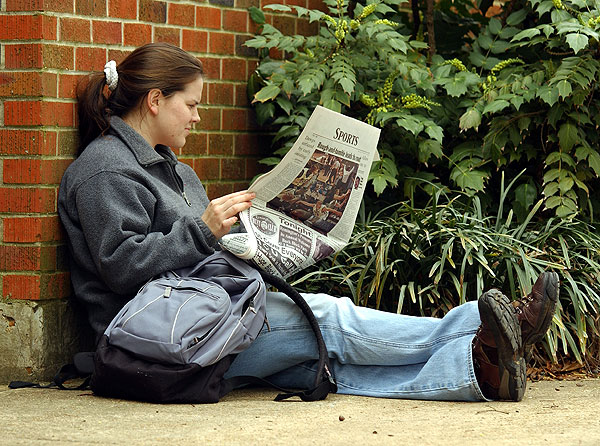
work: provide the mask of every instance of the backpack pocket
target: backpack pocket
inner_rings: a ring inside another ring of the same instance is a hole
[[[227,319],[231,311],[231,303],[229,295],[219,284],[201,279],[172,279],[163,278],[148,283],[123,309],[106,331],[110,343],[146,359],[167,364],[185,364],[190,362],[190,358],[206,343]]]

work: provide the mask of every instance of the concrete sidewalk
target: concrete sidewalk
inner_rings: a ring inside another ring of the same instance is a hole
[[[325,401],[313,403],[291,402],[272,402],[275,391],[254,389],[233,392],[216,405],[159,405],[106,399],[94,396],[88,391],[67,391],[32,389],[11,390],[4,386],[0,390],[0,442],[4,445],[143,445],[198,444],[221,445],[312,445],[316,444],[349,445],[465,445],[600,445],[600,378],[577,381],[545,381],[529,384],[524,400],[519,403],[500,402],[486,403],[456,403],[397,400],[331,395]]]

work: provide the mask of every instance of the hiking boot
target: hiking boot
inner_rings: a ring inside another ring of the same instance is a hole
[[[478,385],[487,399],[520,401],[523,397],[526,385],[526,365],[523,353],[520,327],[514,310],[509,299],[498,290],[490,290],[482,295],[478,301],[481,324],[473,342],[473,359]]]
[[[550,325],[557,305],[559,293],[559,275],[555,272],[544,272],[539,277],[535,283],[530,294],[522,299],[518,301],[513,302],[521,329],[521,335],[526,357],[530,354],[534,344],[543,339]]]

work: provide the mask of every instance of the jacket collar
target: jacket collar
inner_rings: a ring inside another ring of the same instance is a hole
[[[132,128],[121,118],[113,115],[110,119],[110,124],[113,131],[129,148],[133,153],[139,164],[145,167],[161,162],[167,161],[174,165],[177,161],[177,157],[168,146],[158,145],[153,149],[142,136]]]

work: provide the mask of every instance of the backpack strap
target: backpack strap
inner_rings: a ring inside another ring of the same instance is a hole
[[[64,390],[82,390],[88,388],[92,373],[94,369],[93,360],[94,352],[80,352],[75,355],[72,363],[63,365],[49,384],[43,385],[37,383],[22,381],[11,381],[8,386],[10,389],[27,388],[51,388],[55,387]],[[84,377],[84,381],[76,387],[68,387],[63,384],[70,379],[79,379]]]
[[[286,389],[282,389],[270,383],[266,382],[268,384],[285,392],[278,395],[274,401],[281,401],[296,396],[300,397],[304,401],[315,401],[325,399],[328,394],[337,392],[337,385],[331,371],[327,349],[320,329],[317,321],[310,307],[300,293],[283,279],[267,272],[260,270],[260,273],[264,280],[274,286],[293,300],[300,308],[308,320],[311,327],[316,337],[319,351],[319,358],[314,387],[308,390],[297,392],[290,391]],[[260,382],[265,383],[262,379]]]

